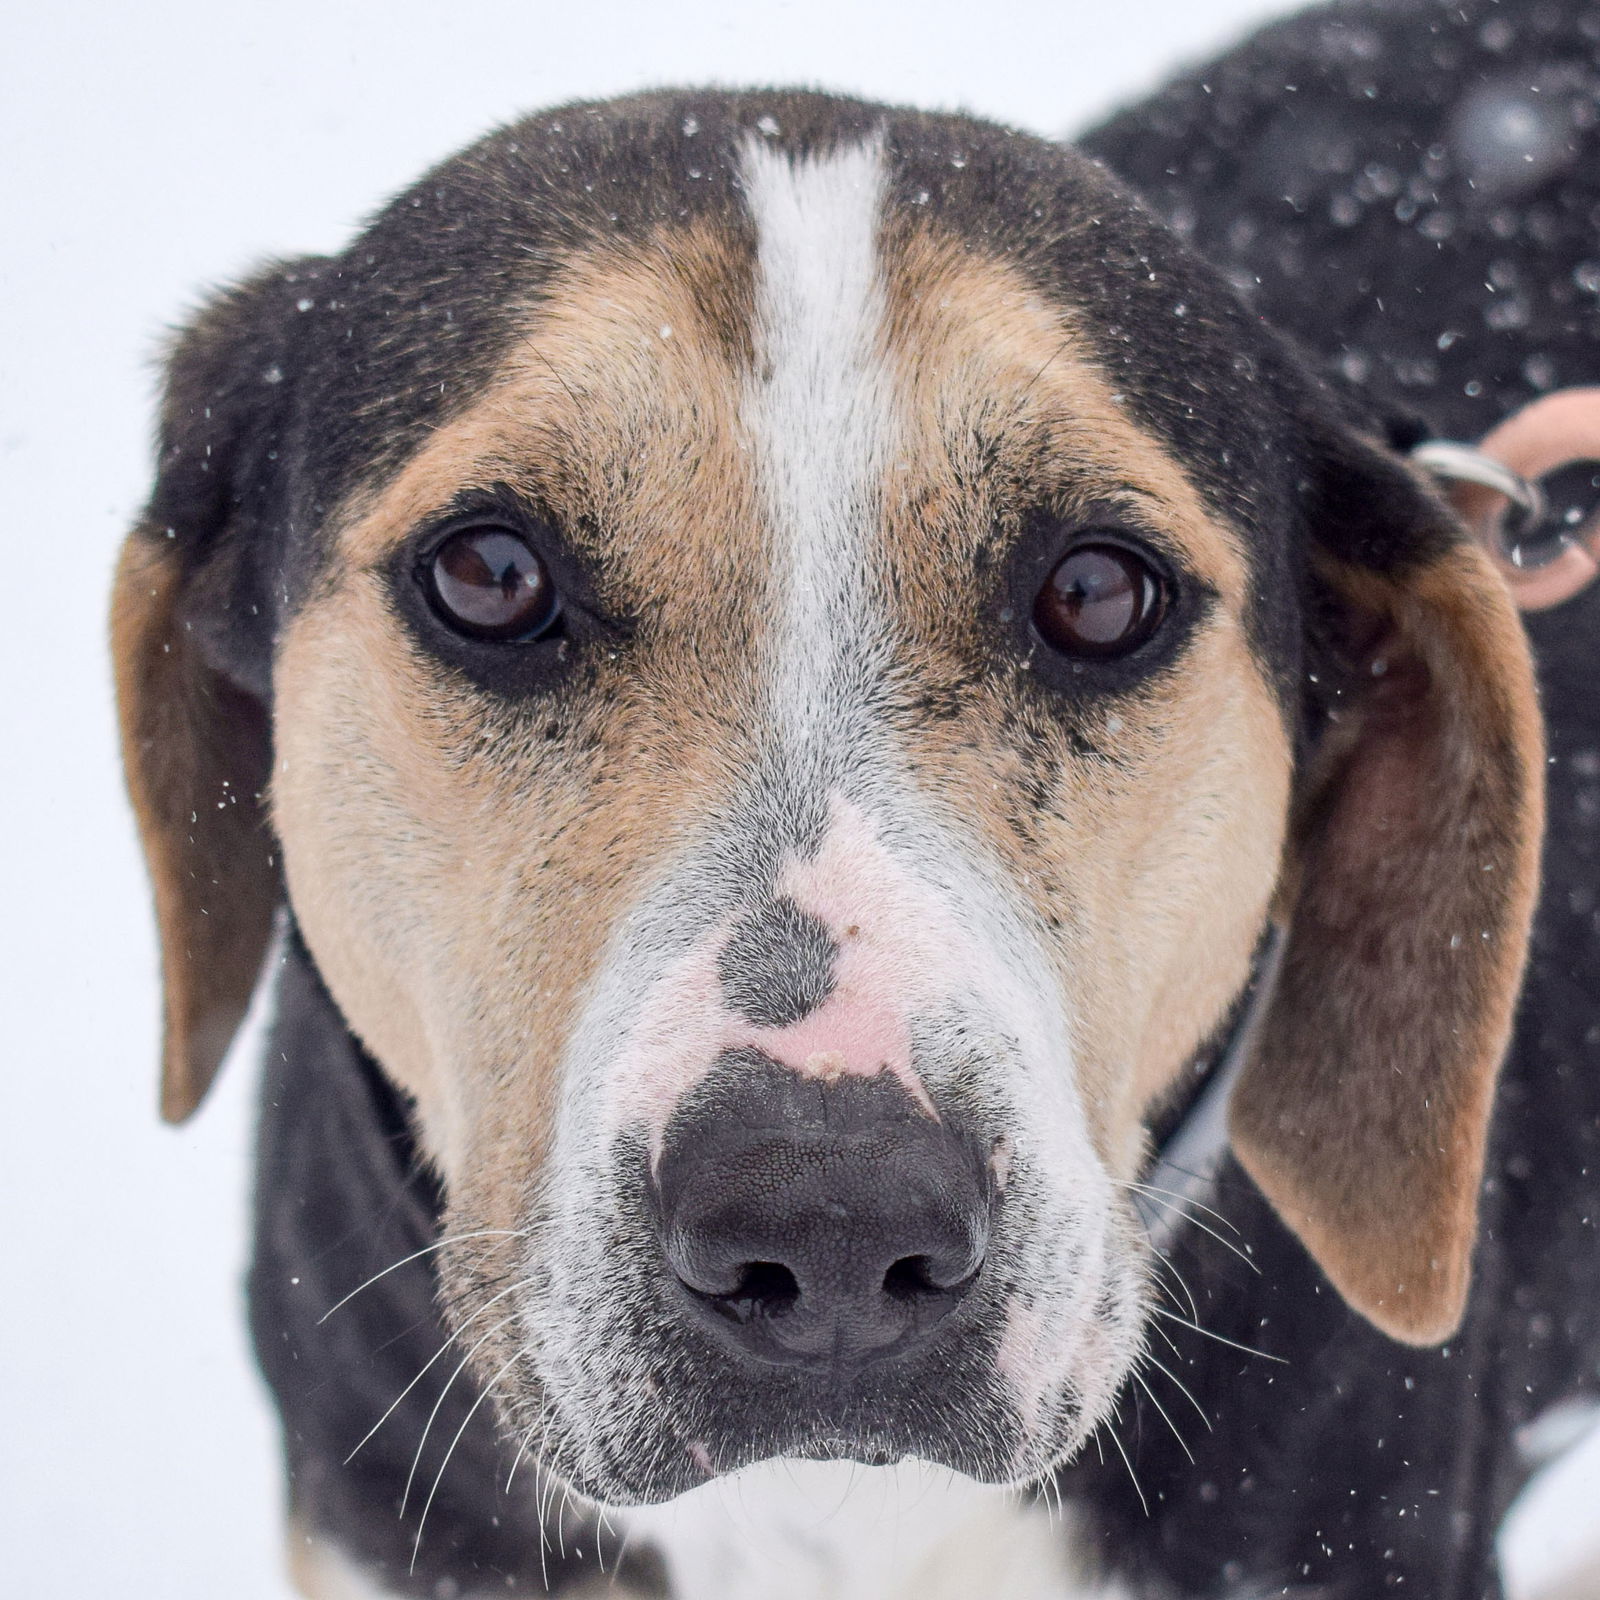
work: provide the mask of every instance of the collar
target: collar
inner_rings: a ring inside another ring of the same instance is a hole
[[[1134,1203],[1151,1244],[1160,1253],[1169,1249],[1193,1208],[1212,1190],[1229,1146],[1227,1123],[1229,1102],[1235,1084],[1254,1053],[1260,1027],[1275,988],[1286,938],[1284,926],[1275,922],[1269,925],[1257,954],[1253,972],[1220,1051],[1187,1108],[1164,1139],[1134,1195]]]

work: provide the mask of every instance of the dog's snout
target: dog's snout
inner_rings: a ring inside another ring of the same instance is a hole
[[[994,1191],[979,1145],[963,1132],[931,1117],[888,1076],[810,1081],[748,1052],[739,1052],[714,1089],[671,1125],[656,1171],[655,1194],[666,1262],[689,1320],[747,1358],[841,1377],[873,1362],[908,1353],[927,1339],[978,1279],[988,1244]]]

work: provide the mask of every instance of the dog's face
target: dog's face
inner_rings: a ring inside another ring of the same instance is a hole
[[[204,319],[176,358],[163,480],[126,564],[118,617],[133,780],[163,898],[174,1102],[193,1101],[253,977],[278,880],[251,832],[271,721],[270,817],[294,918],[350,1027],[406,1094],[447,1199],[442,1284],[462,1339],[511,1427],[580,1490],[617,1503],[655,1500],[769,1455],[924,1456],[993,1482],[1030,1479],[1072,1451],[1105,1414],[1140,1354],[1148,1262],[1130,1196],[1148,1154],[1145,1121],[1235,1005],[1272,910],[1295,917],[1282,992],[1235,1119],[1248,1166],[1355,1304],[1400,1336],[1429,1337],[1459,1312],[1487,1095],[1522,954],[1537,833],[1537,737],[1521,640],[1502,595],[1421,489],[1346,423],[1177,244],[1070,153],[990,128],[807,96],[697,96],[560,112],[497,136],[404,196],[342,259],[271,273]]]

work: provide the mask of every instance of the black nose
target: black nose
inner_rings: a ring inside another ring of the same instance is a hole
[[[691,1320],[748,1358],[842,1375],[922,1345],[978,1279],[987,1246],[994,1190],[983,1144],[929,1114],[888,1074],[823,1082],[800,1077],[755,1052],[732,1052],[668,1127],[653,1185],[665,1256]]]

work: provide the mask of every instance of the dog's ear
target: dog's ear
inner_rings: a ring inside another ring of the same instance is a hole
[[[1390,1336],[1419,1345],[1449,1337],[1465,1309],[1493,1085],[1507,1044],[1531,926],[1543,823],[1543,741],[1530,654],[1518,614],[1491,563],[1399,459],[1341,429],[1328,431],[1306,489],[1311,530],[1308,675],[1321,702],[1300,787],[1280,906],[1290,925],[1276,992],[1230,1113],[1237,1157],[1348,1302]]]
[[[275,267],[213,301],[174,343],[167,365],[156,484],[146,512],[125,541],[114,588],[110,628],[126,778],[153,887],[164,979],[163,1116],[177,1122],[193,1111],[206,1091],[248,1006],[271,934],[281,881],[263,803],[271,762],[268,705],[273,602],[271,534],[281,489],[279,465],[292,388],[294,296],[318,269],[310,262]]]

